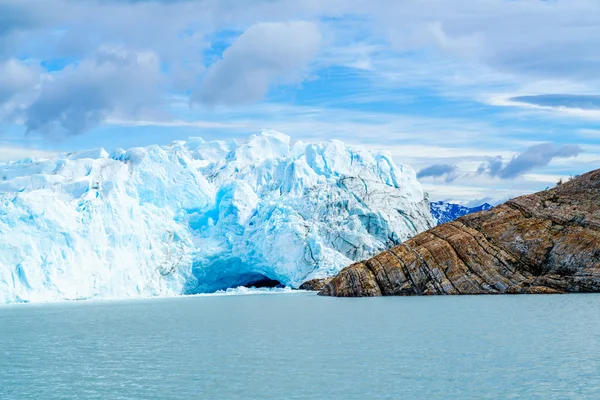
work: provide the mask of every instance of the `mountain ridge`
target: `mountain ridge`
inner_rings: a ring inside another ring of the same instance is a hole
[[[368,260],[355,263],[345,268],[323,287],[319,294],[327,296],[352,297],[391,295],[480,294],[596,292],[600,291],[600,169],[586,173],[553,189],[515,198],[490,210],[464,216],[454,221],[434,227]]]
[[[487,202],[475,207],[469,207],[459,204],[442,201],[430,202],[430,210],[433,218],[437,225],[453,221],[462,216],[481,211],[486,211],[494,207]]]

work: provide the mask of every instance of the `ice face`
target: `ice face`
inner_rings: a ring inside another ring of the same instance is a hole
[[[367,258],[432,226],[433,222],[422,190],[411,167],[395,165],[389,154],[376,154],[347,146],[338,141],[316,144],[298,142],[292,145],[288,136],[274,131],[263,131],[242,143],[231,140],[206,142],[198,138],[175,142],[168,146],[153,146],[108,152],[102,149],[90,150],[65,155],[55,160],[29,160],[0,165],[0,302],[103,298],[118,298],[212,292],[246,284],[263,277],[295,288],[307,279],[333,274],[354,261]]]

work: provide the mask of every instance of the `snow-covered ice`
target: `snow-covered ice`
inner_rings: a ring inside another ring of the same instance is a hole
[[[335,141],[318,144],[298,142],[291,144],[289,136],[273,131],[263,131],[241,143],[234,140],[205,142],[200,137],[165,145],[108,152],[103,149],[88,150],[64,155],[52,160],[27,160],[0,165],[0,302],[162,296],[212,292],[242,285],[266,277],[295,288],[307,279],[333,274],[353,261],[367,258],[432,226],[433,222],[424,193],[411,167],[395,164],[389,154],[371,152]]]

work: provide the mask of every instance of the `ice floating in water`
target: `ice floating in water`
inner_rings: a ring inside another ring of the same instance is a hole
[[[300,290],[294,289],[290,287],[274,288],[255,288],[251,287],[239,286],[241,287],[229,288],[225,290],[220,290],[213,293],[205,293],[195,295],[197,296],[222,296],[245,295],[256,295],[279,294],[294,294],[307,293],[310,291]]]
[[[243,285],[265,278],[278,281],[285,286],[296,287],[305,280],[332,274],[354,261],[367,258],[428,228],[433,224],[426,200],[412,168],[394,164],[390,155],[349,147],[338,141],[316,144],[297,142],[291,145],[289,136],[273,131],[264,131],[242,143],[231,140],[206,142],[198,138],[175,142],[168,146],[153,146],[108,152],[102,149],[82,151],[51,160],[29,160],[0,165],[0,302],[159,296],[213,292]]]

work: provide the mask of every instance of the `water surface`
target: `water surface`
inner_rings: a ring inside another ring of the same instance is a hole
[[[600,391],[600,295],[417,297],[357,299],[322,298],[310,293],[293,294],[198,297],[100,302],[0,306],[0,399],[389,399],[599,399]]]

